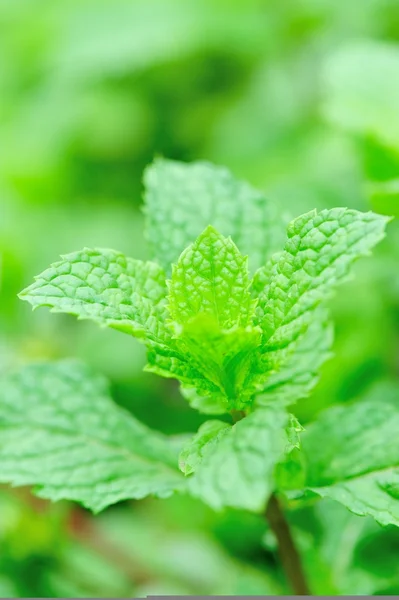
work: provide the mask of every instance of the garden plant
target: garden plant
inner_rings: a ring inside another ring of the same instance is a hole
[[[291,508],[330,498],[358,516],[372,516],[380,525],[399,525],[399,413],[393,395],[330,407],[303,426],[295,413],[299,402],[311,394],[325,360],[334,361],[333,329],[328,302],[337,287],[348,279],[353,263],[368,256],[384,236],[389,217],[342,207],[308,212],[292,219],[283,214],[279,207],[251,186],[234,178],[227,169],[205,162],[187,163],[158,159],[144,172],[146,235],[154,260],[140,261],[112,249],[87,248],[65,255],[43,272],[19,296],[36,308],[46,305],[54,313],[67,313],[136,338],[147,347],[147,372],[179,381],[182,395],[205,419],[197,432],[169,436],[150,428],[112,401],[107,379],[75,359],[24,366],[4,379],[0,393],[0,481],[15,486],[33,486],[36,495],[55,501],[63,499],[74,501],[96,513],[119,501],[156,496],[164,499],[174,494],[191,495],[218,511],[229,508],[263,514],[276,539],[281,563],[292,591],[297,594],[312,593],[303,571],[300,553],[286,517]]]

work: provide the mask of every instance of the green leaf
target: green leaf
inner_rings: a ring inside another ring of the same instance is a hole
[[[281,458],[288,445],[286,430],[288,416],[286,412],[280,409],[270,407],[263,409],[259,409],[234,425],[220,436],[215,444],[210,440],[201,447],[202,460],[189,480],[189,491],[195,496],[200,498],[216,510],[226,506],[258,512],[264,510],[267,499],[274,489],[274,471],[276,464]]]
[[[182,450],[179,457],[179,466],[182,472],[186,475],[193,473],[201,462],[202,461],[204,449],[210,444],[216,445],[223,434],[230,430],[230,425],[224,421],[212,420],[204,423],[193,438],[189,440]]]
[[[227,169],[204,162],[187,164],[158,158],[145,172],[145,210],[147,221],[147,235],[153,248],[154,255],[167,272],[170,272],[171,264],[176,262],[182,251],[210,224],[227,236],[230,235],[242,253],[249,255],[251,270],[255,270],[264,264],[273,252],[279,249],[284,239],[284,224],[275,206],[259,192],[246,183],[236,180]]]
[[[174,335],[175,355],[154,353],[149,357],[150,369],[159,373],[175,376],[187,387],[195,388],[200,393],[211,394],[215,404],[224,406],[224,411],[241,408],[247,403],[255,388],[251,380],[256,369],[257,352],[261,339],[261,329],[250,326],[255,313],[255,301],[249,291],[250,283],[246,258],[241,255],[232,241],[219,233],[210,225],[182,254],[173,271],[169,286],[168,307],[172,321],[170,325]]]
[[[304,491],[306,480],[306,463],[302,451],[291,443],[288,447],[288,451],[281,461],[277,464],[275,473],[276,487],[280,492],[284,492],[287,497],[291,499],[302,498],[304,495]]]
[[[275,476],[276,486],[277,490],[284,491],[289,496],[295,497],[303,495],[303,489],[305,486],[305,463],[303,455],[301,451],[301,433],[305,430],[296,417],[292,414],[288,414],[288,420],[286,428],[287,442],[286,450],[285,454],[276,466]]]
[[[213,415],[220,415],[226,413],[226,407],[222,398],[218,399],[213,395],[200,395],[196,389],[184,387],[182,384],[180,390],[184,398],[188,401],[192,408],[204,414]]]
[[[192,400],[204,407],[207,414],[222,414],[234,409],[238,410],[246,406],[257,388],[259,374],[257,370],[258,350],[261,339],[261,332],[259,328],[245,328],[235,327],[229,330],[221,330],[213,318],[205,314],[201,314],[189,321],[174,339],[175,351],[162,351],[158,348],[148,353],[148,363],[146,370],[162,376],[179,379],[185,388],[195,388],[195,393],[187,392]]]
[[[333,341],[333,329],[327,312],[319,309],[314,314],[314,318],[304,335],[299,338],[298,343],[292,345],[292,353],[288,352],[285,359],[276,372],[272,373],[267,379],[264,389],[261,394],[256,397],[256,406],[263,406],[272,403],[279,403],[286,406],[293,404],[297,401],[308,396],[319,380],[319,371],[324,362],[332,356],[331,349]]]
[[[66,361],[61,363],[29,366],[3,380],[0,390],[0,482],[36,486],[38,495],[53,500],[67,499],[76,501],[96,512],[118,501],[131,498],[139,499],[151,494],[166,497],[185,483],[177,468],[178,447],[162,434],[149,429],[111,401],[107,382],[79,363]]]
[[[370,515],[383,525],[394,524],[399,526],[399,412],[398,403],[399,391],[396,385],[389,389],[381,389],[375,398],[367,399],[348,406],[333,407],[322,413],[316,422],[308,426],[302,438],[302,447],[307,463],[307,487],[322,496],[327,496],[343,504],[353,512],[359,515]]]
[[[304,432],[304,429],[298,420],[293,414],[288,414],[288,424],[286,428],[287,438],[288,441],[287,452],[289,452],[295,449],[300,449],[301,445],[300,433]]]
[[[164,343],[163,324],[166,318],[166,297],[167,291],[164,272],[157,264],[131,259],[116,251],[105,249],[85,249],[64,256],[61,261],[55,263],[36,278],[36,282],[20,293],[20,298],[27,301],[35,308],[42,306],[49,306],[52,312],[62,312],[74,315],[81,319],[90,319],[102,326],[107,326],[141,338],[146,338],[153,342]]]
[[[172,319],[180,324],[184,324],[192,318],[201,313],[212,315],[220,327],[228,329],[236,325],[245,327],[251,323],[255,308],[255,303],[249,291],[250,282],[247,265],[247,258],[241,255],[236,246],[230,238],[226,238],[209,225],[201,234],[193,244],[183,251],[177,263],[173,268],[172,275],[169,285],[168,308]]]
[[[220,398],[225,404],[227,410],[244,408],[256,389],[256,384],[258,349],[261,339],[261,331],[257,328],[233,328],[227,332],[219,330],[213,320],[201,315],[185,326],[181,339],[181,348],[186,350],[190,361],[204,378],[203,387],[214,394],[216,402]]]
[[[314,310],[320,303],[328,298],[336,285],[347,278],[350,266],[358,258],[369,254],[371,249],[384,237],[384,230],[389,218],[369,212],[363,213],[351,209],[336,208],[319,212],[314,210],[299,217],[290,223],[287,233],[287,240],[284,251],[274,256],[271,264],[267,268],[271,275],[268,282],[259,296],[259,303],[257,311],[258,322],[263,331],[263,349],[266,367],[273,369],[286,357],[285,349],[305,333],[314,315]]]
[[[157,374],[163,377],[178,379],[184,385],[197,387],[207,393],[210,384],[205,381],[201,372],[192,364],[188,361],[188,357],[183,355],[176,347],[163,349],[158,347],[150,349],[147,355],[148,362],[144,369],[145,371]],[[213,386],[212,390],[217,391],[217,387]]]

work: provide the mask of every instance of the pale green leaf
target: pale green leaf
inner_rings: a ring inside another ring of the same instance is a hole
[[[220,415],[226,413],[226,407],[222,399],[215,398],[215,395],[202,395],[198,393],[198,390],[191,388],[187,388],[182,385],[180,390],[184,398],[188,401],[192,408],[193,408],[204,414],[213,415]]]
[[[204,451],[206,451],[208,444],[216,445],[223,434],[230,430],[230,425],[226,422],[215,420],[210,421],[206,421],[199,429],[193,438],[187,441],[180,454],[179,459],[179,466],[182,472],[186,475],[193,473],[202,460]]]
[[[267,499],[274,489],[274,471],[276,464],[281,458],[287,448],[288,443],[285,429],[288,417],[285,411],[269,407],[255,412],[238,422],[220,437],[214,445],[210,440],[201,450],[202,459],[189,481],[189,490],[195,496],[200,498],[214,508],[231,507],[259,512],[264,509]]]
[[[283,405],[290,405],[301,399],[307,397],[319,380],[319,371],[324,362],[332,356],[331,349],[333,341],[333,329],[326,312],[319,309],[314,313],[313,320],[304,335],[299,338],[298,343],[292,345],[292,349],[288,348],[285,359],[276,371],[267,378],[265,386],[261,394],[256,397],[256,405],[260,406],[272,403],[279,403]]]
[[[29,366],[3,379],[0,391],[0,481],[18,486],[35,485],[38,495],[53,500],[67,499],[77,501],[96,512],[113,503],[130,498],[139,499],[149,495],[167,496],[183,485],[184,479],[177,469],[178,447],[163,435],[147,428],[126,411],[111,402],[107,382],[79,363],[66,361],[61,363]]]
[[[248,255],[252,272],[265,263],[272,253],[280,248],[284,240],[284,224],[275,206],[259,192],[246,183],[236,180],[227,169],[204,162],[186,164],[170,160],[158,159],[145,171],[147,234],[153,248],[155,258],[162,264],[165,270],[169,273],[172,263],[176,262],[182,251],[210,224],[226,236],[230,235],[242,253]]]
[[[292,444],[289,444],[287,453],[277,465],[275,474],[276,484],[276,489],[283,491],[288,498],[293,499],[303,497],[306,481],[306,464],[304,456],[300,448],[292,447]]]
[[[316,422],[308,426],[302,438],[302,447],[307,463],[307,487],[323,496],[327,496],[343,504],[354,513],[361,515],[370,515],[383,525],[394,524],[399,525],[399,390],[395,385],[392,389],[382,388],[375,398],[367,399],[348,406],[340,406],[327,409]]]
[[[288,444],[287,449],[287,453],[294,449],[300,449],[301,445],[300,433],[304,432],[304,429],[298,420],[293,414],[288,414],[288,423],[286,429]]]
[[[150,349],[147,355],[148,362],[144,370],[161,376],[167,378],[178,379],[183,385],[190,386],[198,386],[202,389],[205,384],[202,375],[194,365],[189,362],[189,358],[180,353],[176,347],[172,349],[168,348],[165,349],[158,347]],[[213,386],[214,391],[217,391],[217,387]],[[203,389],[206,393],[207,386]]]
[[[21,299],[28,301],[33,307],[49,306],[52,312],[62,312],[74,315],[81,319],[90,319],[102,326],[108,326],[141,338],[160,343],[164,342],[163,324],[166,318],[166,290],[165,274],[156,263],[144,262],[125,257],[122,253],[106,249],[85,249],[64,256],[61,261],[55,263],[37,277],[35,282],[20,294]]]
[[[265,366],[274,369],[285,356],[285,349],[305,333],[314,315],[314,309],[323,301],[330,296],[336,285],[347,278],[350,267],[355,260],[370,253],[371,249],[384,237],[384,231],[388,218],[371,212],[363,213],[351,209],[336,208],[319,212],[314,210],[299,217],[290,223],[287,233],[287,241],[283,252],[276,255],[272,260],[272,267],[268,267],[271,276],[263,291],[259,295],[259,303],[257,311],[258,321],[264,332],[263,350],[265,354]]]
[[[184,250],[173,270],[171,279],[168,283],[169,287],[168,306],[171,318],[177,323],[184,324],[192,318],[201,313],[213,316],[220,327],[228,329],[236,325],[245,327],[250,324],[254,313],[255,303],[249,291],[250,282],[247,265],[247,258],[242,255],[230,238],[226,238],[209,225],[201,234],[194,243]]]

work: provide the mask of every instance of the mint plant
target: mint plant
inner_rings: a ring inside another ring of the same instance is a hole
[[[147,371],[180,381],[182,393],[193,408],[210,417],[195,434],[169,437],[150,429],[112,402],[106,380],[75,360],[29,366],[3,379],[0,394],[0,481],[18,485],[34,485],[37,495],[54,500],[75,500],[96,513],[119,500],[188,493],[217,509],[232,507],[265,514],[278,539],[282,561],[295,592],[309,592],[284,515],[286,502],[330,496],[358,515],[372,515],[381,525],[399,524],[399,411],[392,398],[329,408],[304,430],[295,416],[295,403],[308,395],[317,382],[320,367],[331,355],[333,336],[326,302],[339,284],[347,279],[354,261],[368,254],[383,237],[388,217],[344,208],[309,212],[291,221],[287,227],[276,206],[247,184],[234,179],[226,169],[200,162],[189,165],[159,159],[145,171],[145,208],[147,235],[155,259],[144,263],[110,249],[86,249],[66,255],[38,276],[19,296],[35,307],[48,306],[52,312],[68,313],[135,337],[147,347]]]

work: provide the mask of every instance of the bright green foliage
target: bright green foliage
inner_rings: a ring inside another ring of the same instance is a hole
[[[214,414],[221,414],[233,409],[240,409],[249,403],[255,390],[254,384],[257,376],[256,365],[257,356],[256,350],[259,346],[262,332],[257,328],[234,328],[228,331],[220,329],[213,319],[201,313],[183,328],[170,342],[171,346],[169,351],[161,352],[158,348],[149,350],[146,370],[170,378],[178,378],[185,388],[197,390],[195,396],[204,396],[208,409],[203,412]]]
[[[261,339],[261,331],[257,328],[242,328],[236,327],[228,331],[220,330],[214,320],[202,315],[200,315],[186,326],[177,341],[182,352],[186,352],[191,363],[201,375],[203,381],[201,385],[205,392],[213,393],[214,400],[224,402],[225,412],[232,409],[243,409],[251,400],[251,396],[256,391],[257,363],[257,352]]]
[[[399,37],[398,0],[268,2],[212,0],[61,0],[57,2],[3,0],[0,4],[0,132],[0,382],[6,372],[28,362],[76,355],[110,378],[115,399],[151,428],[192,437],[204,420],[219,419],[232,424],[229,403],[173,337],[180,327],[166,325],[166,345],[124,334],[45,309],[33,312],[15,296],[63,253],[84,248],[114,248],[131,257],[159,262],[169,280],[181,253],[210,225],[234,242],[248,261],[250,277],[260,268],[250,290],[255,301],[268,283],[267,263],[274,252],[283,251],[287,221],[316,207],[319,211],[337,206],[399,217]],[[284,578],[275,543],[262,515],[231,509],[216,513],[201,501],[180,492],[165,500],[126,501],[94,517],[70,502],[35,501],[27,489],[0,485],[0,597],[145,597],[149,595],[288,595],[293,593]],[[262,360],[248,367],[261,372],[254,392],[245,397],[245,419],[262,406],[282,405],[306,427],[303,434],[287,423],[294,449],[276,467],[274,484],[289,523],[313,595],[399,595],[399,527],[379,525],[373,517],[359,517],[339,502],[306,489],[305,439],[330,405],[350,408],[354,400],[364,402],[371,385],[387,377],[398,380],[399,316],[399,222],[393,222],[374,256],[356,263],[354,281],[347,282],[329,302],[327,316],[312,311],[310,324],[296,342],[281,350],[276,370]],[[201,157],[229,166],[237,177],[249,180],[260,192],[235,179],[226,169],[205,163],[185,164],[159,159],[146,172],[156,174],[155,185],[147,178],[147,200],[154,210],[139,211],[142,167],[153,154],[185,160]],[[226,334],[209,327],[202,337],[202,367],[210,363],[205,354],[220,349]],[[146,348],[169,377],[179,376],[184,397],[179,399],[178,382],[141,372]],[[386,393],[382,388],[372,399],[377,413]],[[315,449],[314,458],[329,442],[327,436]],[[330,317],[334,323],[334,345],[328,332]],[[197,315],[194,322],[205,328],[205,316]],[[145,228],[152,248],[145,247]],[[208,329],[215,339],[206,345]],[[395,494],[393,479],[386,489]]]
[[[67,499],[77,501],[94,511],[99,511],[110,504],[129,498],[142,498],[152,493],[164,497],[183,486],[184,481],[177,468],[177,448],[163,435],[149,429],[111,401],[106,381],[78,363],[64,362],[57,365],[43,364],[28,367],[2,381],[0,391],[0,481],[20,485],[34,485],[39,496],[54,500]]]
[[[35,309],[40,306],[49,306],[53,312],[62,312],[74,315],[81,319],[92,319],[102,326],[108,326],[152,342],[163,342],[161,331],[166,314],[165,305],[166,289],[165,276],[161,268],[156,263],[137,261],[112,250],[97,250],[85,249],[79,252],[68,254],[37,277],[35,283],[21,293],[20,297],[29,301]]]
[[[288,421],[288,415],[283,409],[265,408],[249,415],[226,431],[216,428],[217,443],[212,439],[207,439],[201,446],[201,460],[189,482],[190,492],[215,508],[226,506],[260,512],[264,508],[267,498],[274,489],[274,468],[287,448],[288,442],[285,428]],[[194,449],[199,442],[197,438],[194,443]]]
[[[242,256],[232,240],[223,236],[210,225],[181,255],[177,264],[173,269],[172,275],[169,285],[169,311],[172,320],[183,325],[200,313],[212,315],[219,327],[227,329],[236,326],[244,327],[251,324],[254,315],[255,303],[249,292],[250,281],[248,273],[246,257]]]
[[[184,251],[173,271],[169,286],[168,307],[171,319],[170,324],[174,331],[174,346],[178,353],[159,358],[159,353],[151,353],[149,362],[151,371],[177,377],[188,387],[194,387],[200,392],[213,395],[213,403],[223,405],[222,412],[243,407],[248,403],[255,389],[251,380],[256,369],[257,349],[261,340],[261,329],[250,326],[254,319],[255,303],[249,291],[250,283],[246,258],[242,256],[233,242],[220,234],[212,227],[208,227],[191,246]]]
[[[210,224],[226,236],[230,236],[243,254],[248,254],[252,271],[263,265],[274,251],[278,250],[284,239],[284,223],[275,205],[247,183],[236,180],[227,169],[204,162],[188,164],[158,158],[145,172],[146,199],[147,234],[152,246],[155,258],[160,262],[166,271],[170,273],[171,265],[177,261],[179,256],[200,234]]]
[[[225,413],[225,406],[222,399],[218,400],[214,397],[199,394],[197,390],[193,388],[189,388],[182,385],[180,389],[181,392],[184,397],[189,403],[191,407],[200,412],[209,415],[220,415]]]
[[[206,421],[199,429],[195,435],[185,446],[181,452],[179,458],[179,467],[186,476],[194,472],[202,461],[204,452],[209,451],[209,445],[215,446],[222,435],[226,434],[230,429],[230,425],[222,421],[214,420],[210,421]]]
[[[275,489],[300,497],[305,487],[340,500],[353,511],[372,515],[383,523],[396,522],[398,448],[396,442],[385,452],[385,441],[399,426],[393,403],[384,405],[376,420],[370,419],[374,409],[362,404],[328,413],[306,431],[302,450],[302,425],[286,408],[308,395],[317,382],[321,365],[331,356],[332,330],[324,303],[339,283],[347,278],[352,262],[368,253],[383,238],[387,217],[343,208],[306,213],[289,224],[284,248],[275,254],[280,221],[275,215],[272,205],[250,187],[234,180],[226,170],[203,163],[187,165],[158,160],[146,173],[147,229],[161,265],[134,260],[112,250],[85,250],[65,257],[37,278],[35,283],[20,295],[34,306],[49,305],[53,311],[70,313],[134,335],[146,343],[148,352],[148,371],[180,381],[184,394],[194,408],[211,415],[231,413],[243,418],[233,425],[222,421],[206,421],[192,438],[169,439],[146,428],[110,402],[104,382],[77,366],[34,367],[5,382],[1,480],[36,485],[45,497],[75,499],[96,511],[123,498],[140,498],[149,494],[166,495],[178,490],[188,492],[216,509],[230,507],[260,512]],[[253,266],[260,267],[251,280],[246,251]],[[367,446],[374,448],[371,458],[362,453]],[[28,410],[22,411],[21,402],[29,398]]]
[[[333,330],[327,311],[318,308],[313,315],[313,319],[304,335],[300,337],[297,344],[293,346],[293,353],[288,352],[286,358],[277,371],[273,372],[267,379],[262,392],[256,399],[256,406],[279,402],[286,406],[307,396],[318,382],[320,369],[324,362],[332,356],[331,350],[333,339]]]
[[[35,306],[48,305],[55,311],[72,313],[82,318],[88,318],[143,338],[149,347],[147,369],[160,375],[179,379],[185,388],[194,388],[200,397],[211,397],[207,412],[218,413],[250,406],[255,396],[264,390],[266,397],[275,391],[284,403],[291,403],[307,394],[317,380],[318,368],[328,356],[331,337],[326,319],[314,314],[314,309],[329,295],[336,284],[345,277],[352,262],[369,251],[382,237],[387,217],[346,209],[333,209],[318,214],[314,211],[298,218],[289,225],[288,236],[284,251],[274,255],[268,263],[256,273],[251,297],[247,261],[230,238],[226,238],[210,226],[182,253],[167,282],[161,268],[154,263],[141,263],[113,251],[84,251],[70,255],[43,273],[21,296]],[[162,163],[164,173],[170,168],[173,174],[177,164]],[[314,318],[319,324],[313,325],[306,335],[307,329]],[[170,292],[166,298],[166,284]]]
[[[285,350],[305,332],[313,317],[315,308],[324,300],[329,297],[337,284],[348,276],[349,268],[356,259],[369,253],[371,248],[383,238],[387,218],[373,213],[361,213],[357,211],[343,208],[337,208],[332,210],[312,211],[299,217],[290,223],[287,233],[287,240],[284,251],[272,258],[272,266],[267,267],[270,277],[268,282],[260,293],[257,318],[263,332],[263,349],[266,365],[274,369],[278,367]]]
[[[296,449],[300,449],[301,445],[301,441],[300,434],[304,429],[298,420],[293,414],[288,414],[288,424],[286,429],[288,444],[287,449],[286,447],[287,452]]]
[[[340,502],[356,514],[372,516],[383,525],[393,523],[399,526],[399,434],[398,387],[384,389],[377,399],[364,400],[349,406],[333,407],[324,412],[316,422],[308,427],[303,437],[303,450],[307,464],[307,487],[323,496],[327,496]]]

